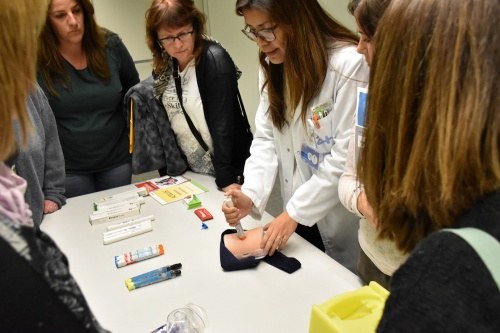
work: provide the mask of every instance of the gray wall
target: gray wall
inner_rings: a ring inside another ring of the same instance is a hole
[[[195,0],[196,5],[208,15],[208,24],[207,29],[210,35],[220,41],[226,48],[239,68],[243,71],[243,75],[239,82],[239,86],[252,127],[255,127],[253,122],[258,103],[258,85],[257,81],[258,63],[258,50],[256,44],[247,39],[240,31],[244,25],[243,17],[236,16],[234,9],[235,0]],[[96,17],[99,24],[119,34],[136,62],[142,80],[151,74],[151,55],[145,43],[145,13],[152,0],[93,0],[96,12]],[[318,0],[338,21],[355,30],[354,20],[347,10],[347,0]]]

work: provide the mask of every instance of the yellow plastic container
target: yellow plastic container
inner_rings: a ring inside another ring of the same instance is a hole
[[[372,280],[369,285],[354,291],[344,293],[334,297],[322,304],[318,305],[313,305],[311,315],[309,333],[352,333],[362,332],[364,333],[375,332],[383,312],[385,302],[389,294],[387,290]]]

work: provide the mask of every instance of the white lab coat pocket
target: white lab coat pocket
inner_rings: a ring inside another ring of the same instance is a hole
[[[318,119],[314,125],[313,133],[314,141],[314,148],[321,154],[326,154],[330,152],[335,142],[335,139],[332,132],[332,120],[333,116],[331,112],[325,117]]]

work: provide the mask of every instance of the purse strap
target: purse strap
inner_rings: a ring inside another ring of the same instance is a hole
[[[179,100],[180,105],[189,127],[192,133],[202,148],[206,151],[208,151],[208,147],[201,136],[201,135],[193,123],[190,117],[185,110],[183,105],[182,96],[182,91],[180,78],[178,70],[178,63],[176,59],[173,59],[173,75],[175,83],[176,88],[176,92]]]
[[[491,235],[479,229],[470,227],[454,229],[443,229],[443,231],[451,232],[459,236],[469,244],[476,252],[490,272],[499,289],[500,287],[500,265],[498,265],[498,254],[500,250],[500,243]]]

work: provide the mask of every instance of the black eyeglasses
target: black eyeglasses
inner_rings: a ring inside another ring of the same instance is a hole
[[[178,34],[177,36],[171,36],[159,39],[158,38],[158,42],[160,45],[165,47],[165,46],[173,44],[177,38],[180,42],[184,42],[193,34],[194,30],[191,30],[191,31]]]
[[[245,36],[249,38],[250,40],[255,41],[259,38],[264,41],[271,42],[275,40],[276,38],[274,31],[274,29],[278,26],[276,25],[275,25],[271,28],[264,29],[257,31],[253,29],[251,29],[247,24],[244,29],[241,30]]]

